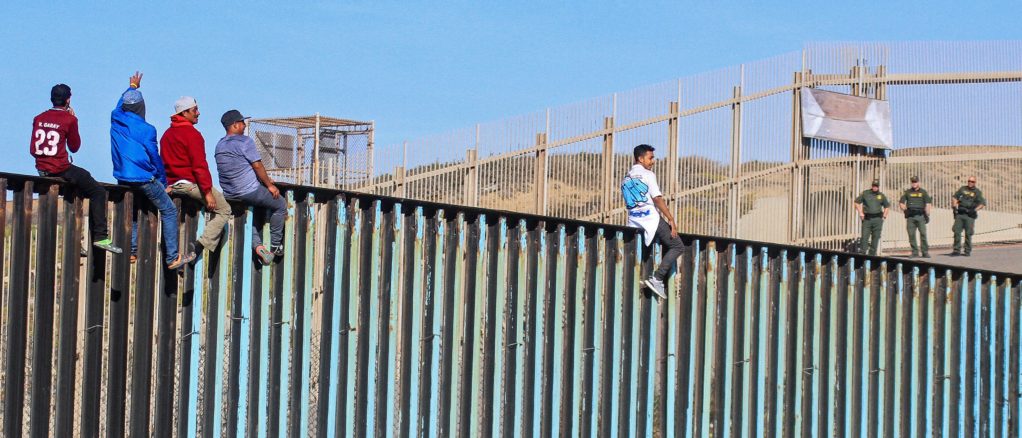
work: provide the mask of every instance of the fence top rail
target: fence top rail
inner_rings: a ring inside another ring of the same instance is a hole
[[[298,194],[313,194],[317,200],[337,198],[365,200],[387,204],[398,204],[440,211],[447,211],[475,216],[489,216],[502,217],[512,220],[522,220],[556,226],[564,226],[569,228],[600,229],[611,232],[619,232],[626,236],[638,236],[640,230],[632,227],[583,220],[569,219],[525,213],[450,204],[349,191],[284,183],[276,183],[281,190]],[[734,238],[684,233],[678,235],[687,243],[700,242],[764,249],[770,252],[800,252],[810,256],[820,255],[824,260],[834,256],[839,260],[855,259],[863,262],[867,260],[872,264],[887,263],[889,267],[893,264],[901,264],[903,269],[919,268],[921,273],[933,268],[937,276],[948,271],[953,275],[964,273],[979,274],[985,276],[995,276],[1000,279],[1010,279],[1014,285],[1022,281],[1022,275],[1006,272],[957,266],[906,259],[859,254],[787,244],[782,244]],[[64,186],[69,184],[60,178],[46,177],[0,172],[0,179],[18,183],[29,181]],[[101,183],[107,190],[124,191],[134,191],[134,188],[115,184]],[[7,184],[8,190],[13,190],[14,186]]]

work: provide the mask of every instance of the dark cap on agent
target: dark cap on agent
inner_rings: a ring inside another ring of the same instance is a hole
[[[910,178],[910,182],[915,183],[919,182],[919,177],[917,176],[913,176]]]
[[[880,185],[880,181],[878,179],[874,179],[872,182],[871,186],[879,187]]]
[[[233,109],[224,113],[221,118],[221,122],[224,128],[227,129],[233,124],[237,122],[246,120],[250,118],[243,116],[237,109]]]

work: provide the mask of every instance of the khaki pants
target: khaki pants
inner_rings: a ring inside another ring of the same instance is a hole
[[[211,191],[217,206],[213,212],[207,211],[208,215],[202,235],[197,240],[205,249],[212,250],[218,246],[226,224],[233,218],[231,207],[221,193],[213,187]],[[197,201],[202,205],[204,210],[206,204],[205,199],[198,186],[194,184],[176,184],[171,186],[172,194],[177,195],[186,196]]]

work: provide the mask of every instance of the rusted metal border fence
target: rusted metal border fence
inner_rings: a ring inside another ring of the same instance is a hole
[[[240,205],[223,245],[180,274],[159,269],[157,213],[124,187],[109,186],[114,240],[126,244],[134,211],[139,215],[139,262],[94,251],[80,259],[84,208],[72,188],[49,179],[0,173],[0,218],[12,217],[3,227],[2,422],[4,436],[494,436],[861,436],[1019,436],[1021,276],[903,260],[856,256],[823,250],[698,235],[682,235],[685,246],[665,302],[653,301],[636,283],[651,272],[659,253],[643,249],[635,230],[609,225],[296,186],[283,187],[293,207],[287,224],[286,255],[265,268],[250,256],[250,226],[266,232],[266,223]],[[195,204],[181,204],[184,242],[203,227]]]
[[[662,189],[684,231],[696,233],[843,250],[859,235],[859,224],[851,202],[875,178],[881,178],[886,195],[897,200],[914,174],[934,197],[941,221],[933,225],[932,244],[950,245],[950,196],[972,172],[980,175],[980,186],[991,199],[975,239],[979,242],[1022,241],[1022,205],[1014,195],[1022,186],[1016,166],[1022,159],[1022,131],[1018,122],[1022,84],[1022,41],[812,43],[798,51],[532,113],[375,149],[377,169],[385,169],[356,191],[439,202],[623,224],[627,219],[618,195],[618,184],[632,163],[631,148],[642,142],[657,147],[657,172]],[[806,86],[891,101],[896,160],[889,162],[883,150],[802,138],[798,93]],[[903,219],[884,227],[883,248],[908,248]],[[941,146],[959,149],[956,157],[947,157]]]

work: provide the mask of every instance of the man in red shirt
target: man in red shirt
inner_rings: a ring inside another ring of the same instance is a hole
[[[197,103],[194,98],[185,96],[175,102],[175,114],[171,118],[171,125],[163,134],[160,141],[160,150],[171,194],[189,197],[202,203],[211,215],[207,220],[202,235],[192,244],[195,254],[202,254],[203,249],[211,250],[217,247],[226,224],[233,218],[231,208],[220,192],[213,188],[204,147],[204,139],[201,134],[194,126],[198,121],[200,113]]]
[[[71,164],[67,148],[72,152],[77,152],[82,144],[78,129],[78,120],[70,105],[71,93],[70,87],[64,84],[58,84],[51,88],[51,98],[52,108],[36,116],[33,121],[30,154],[36,159],[36,167],[40,176],[61,178],[76,186],[89,200],[89,221],[92,246],[119,254],[123,251],[113,244],[109,237],[106,213],[106,191],[95,180],[88,171]]]

